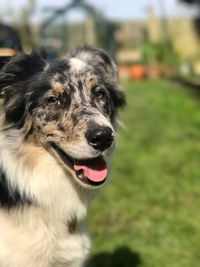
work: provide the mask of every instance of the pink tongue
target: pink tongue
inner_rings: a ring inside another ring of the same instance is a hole
[[[77,163],[74,164],[74,168],[76,171],[81,170],[83,170],[85,175],[90,180],[94,182],[99,182],[104,181],[107,175],[107,171],[106,162],[102,159],[98,159],[94,162],[89,162],[84,165]]]

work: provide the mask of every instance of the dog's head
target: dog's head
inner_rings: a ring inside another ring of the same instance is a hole
[[[70,54],[64,59],[48,61],[41,55],[34,52],[29,55],[22,55],[15,58],[5,65],[0,74],[0,91],[4,99],[4,126],[18,129],[24,133],[24,142],[33,142],[43,147],[56,158],[60,165],[73,175],[75,179],[80,184],[86,187],[93,187],[101,185],[105,180],[107,175],[106,158],[112,149],[115,138],[115,121],[117,109],[125,105],[125,97],[119,86],[116,66],[105,51],[87,47],[77,50]]]

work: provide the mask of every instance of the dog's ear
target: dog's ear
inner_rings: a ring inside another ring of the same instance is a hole
[[[102,49],[93,48],[88,46],[85,46],[85,47],[77,49],[77,50],[73,52],[70,56],[79,58],[80,59],[86,62],[90,65],[94,67],[96,71],[100,73],[102,77],[107,88],[110,92],[115,108],[117,108],[125,106],[126,102],[125,94],[124,93],[119,84],[118,70],[115,64],[108,54]]]
[[[20,84],[25,82],[26,81],[31,77],[32,77],[37,73],[43,70],[46,64],[45,58],[41,54],[36,52],[37,51],[33,51],[30,55],[24,54],[22,54],[13,58],[6,64],[5,65],[0,72],[0,93],[1,97],[5,97],[6,99],[10,97],[12,97],[13,94],[17,93],[16,90],[19,90],[19,86],[16,84]],[[26,89],[21,87],[21,90]],[[14,86],[12,85],[16,85],[16,87]]]
[[[26,97],[27,91],[28,85],[27,87],[29,81],[34,80],[36,74],[37,74],[43,70],[46,64],[45,60],[38,52],[33,52],[29,55],[23,54],[13,58],[4,66],[0,72],[0,96],[4,99],[4,104],[5,122],[8,124],[12,124],[19,128],[23,125],[27,113],[26,106]]]

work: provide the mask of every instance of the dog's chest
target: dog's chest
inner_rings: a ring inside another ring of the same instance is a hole
[[[53,245],[54,247],[53,259],[51,267],[55,267],[53,266],[60,267],[69,267],[73,266],[78,267],[82,266],[83,262],[87,256],[89,252],[90,246],[90,241],[88,237],[86,229],[84,224],[76,222],[73,218],[69,223],[66,224],[66,229],[65,236],[63,231],[61,230],[58,235],[57,239]]]
[[[43,243],[38,243],[38,249],[39,247],[38,253],[41,253],[40,256],[45,258],[40,260],[43,261],[47,263],[47,265],[41,265],[47,267],[81,267],[84,260],[87,256],[90,248],[90,243],[84,223],[77,222],[74,218],[68,222],[61,223],[51,226],[47,229],[43,229],[42,237],[45,237]],[[43,245],[43,249],[41,246]],[[46,230],[48,231],[45,233]],[[43,253],[40,252],[43,251]]]
[[[77,222],[74,220],[67,222],[61,222],[50,220],[46,221],[39,219],[33,221],[35,222],[30,224],[27,222],[26,224],[22,223],[15,226],[7,220],[0,220],[0,233],[1,237],[0,242],[0,267],[2,263],[9,267],[37,267],[80,267],[88,254],[90,243],[84,223]]]

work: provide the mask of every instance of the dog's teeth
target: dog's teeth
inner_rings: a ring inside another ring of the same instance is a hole
[[[78,178],[83,179],[85,177],[84,174],[83,170],[78,170],[77,172],[76,170],[76,175],[77,173]]]

